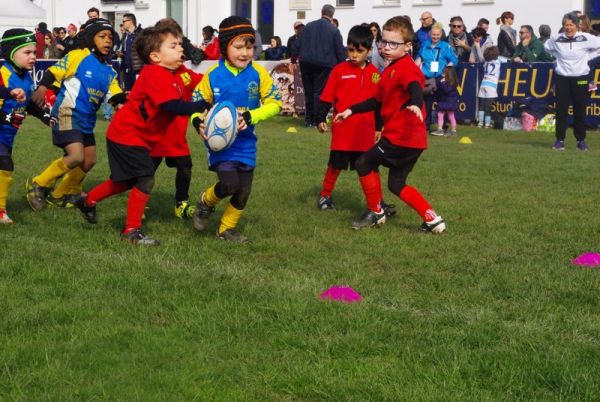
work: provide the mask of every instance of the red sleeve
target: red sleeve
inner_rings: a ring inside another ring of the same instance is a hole
[[[208,60],[218,60],[221,58],[219,41],[218,37],[215,37],[213,41],[208,44],[204,52]]]
[[[148,65],[143,68],[139,78],[144,80],[146,96],[156,105],[159,105],[172,100],[183,99],[183,94],[176,78],[175,74],[162,67],[154,65]]]
[[[334,68],[330,74],[328,80],[322,93],[321,94],[320,99],[322,102],[333,103],[335,102],[336,86],[339,68]]]

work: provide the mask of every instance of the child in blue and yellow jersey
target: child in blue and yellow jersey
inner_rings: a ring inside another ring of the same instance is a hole
[[[218,182],[204,191],[200,196],[193,219],[194,228],[201,231],[207,227],[209,216],[214,212],[214,208],[224,197],[231,197],[222,216],[217,235],[219,239],[244,243],[248,242],[247,238],[235,230],[250,195],[256,161],[256,147],[257,139],[254,128],[257,123],[278,114],[281,108],[282,102],[270,75],[262,66],[252,62],[254,53],[255,33],[251,23],[245,18],[234,16],[223,19],[219,27],[219,40],[222,59],[214,66],[207,71],[195,92],[194,97],[212,104],[227,100],[232,102],[237,108],[241,115],[238,121],[238,136],[230,147],[219,152],[208,151],[210,170],[215,171],[218,177]],[[194,125],[200,129],[200,134],[204,136],[203,128],[197,115],[193,120]]]
[[[117,82],[117,74],[109,63],[115,31],[109,21],[101,18],[87,20],[83,27],[83,36],[86,48],[73,50],[46,71],[32,99],[39,105],[43,104],[46,90],[56,83],[61,87],[51,112],[52,118],[57,121],[52,130],[54,144],[64,150],[64,155],[54,161],[40,174],[27,180],[27,199],[33,211],[39,211],[44,207],[47,197],[56,180],[62,176],[62,181],[48,198],[48,202],[56,206],[69,206],[69,194],[77,194],[80,190],[80,184],[89,170],[93,167],[96,161],[96,152],[95,139],[93,131],[96,123],[96,114],[106,95],[114,107],[126,100]]]
[[[48,125],[50,115],[30,101],[34,88],[34,83],[28,71],[33,68],[36,60],[36,42],[35,33],[19,28],[6,30],[1,39],[2,56],[6,61],[0,69],[0,224],[12,224],[13,222],[6,212],[6,203],[9,189],[12,183],[14,167],[12,156],[12,151],[16,134],[27,112],[39,118]]]

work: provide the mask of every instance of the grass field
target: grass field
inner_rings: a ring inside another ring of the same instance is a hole
[[[218,213],[208,234],[195,233],[190,223],[173,217],[174,169],[160,168],[144,229],[163,243],[155,249],[122,244],[117,235],[124,222],[126,196],[117,196],[98,205],[99,224],[91,227],[73,210],[48,209],[34,214],[25,201],[24,180],[60,154],[51,144],[49,131],[31,117],[25,122],[14,148],[15,178],[7,207],[16,224],[0,229],[0,401],[86,400],[247,401],[367,401],[598,400],[600,396],[600,271],[572,266],[570,261],[583,252],[600,251],[598,201],[600,135],[589,132],[590,152],[578,152],[570,132],[565,152],[552,151],[553,134],[491,131],[459,126],[459,134],[470,136],[474,144],[461,146],[455,138],[430,138],[430,145],[408,180],[421,190],[448,223],[448,233],[438,236],[418,234],[419,217],[386,190],[385,199],[396,204],[399,213],[380,229],[354,232],[349,225],[363,210],[364,200],[354,171],[342,173],[334,196],[338,211],[318,212],[316,201],[328,153],[329,138],[299,126],[300,121],[280,117],[259,126],[259,165],[251,198],[239,229],[253,240],[251,245],[225,244],[214,239]],[[194,152],[193,198],[216,179],[205,167],[205,156],[198,139],[190,136]],[[318,294],[333,284],[354,286],[365,301],[350,305],[319,301]],[[87,189],[108,177],[103,135],[98,135],[98,164],[86,180]],[[288,127],[297,124],[298,134],[285,133]],[[97,133],[103,133],[107,125],[99,121]]]

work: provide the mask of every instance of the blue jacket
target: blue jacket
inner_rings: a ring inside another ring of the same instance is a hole
[[[336,65],[345,60],[347,57],[340,32],[328,19],[324,18],[308,23],[294,43],[292,51],[292,60],[299,59],[300,61],[324,67],[332,68]]]
[[[421,69],[426,78],[435,78],[440,77],[445,67],[451,63],[456,66],[458,60],[456,55],[448,43],[449,42],[442,41],[438,42],[435,47],[432,48],[432,44],[430,40],[427,40],[419,50],[417,57],[422,60]],[[431,64],[434,60],[439,62],[437,72],[431,72]]]

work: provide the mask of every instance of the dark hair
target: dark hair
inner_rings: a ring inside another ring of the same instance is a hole
[[[155,25],[156,28],[169,27],[173,28],[174,30],[178,32],[178,37],[183,37],[183,31],[181,27],[177,22],[175,19],[168,17],[166,18],[160,19]]]
[[[332,19],[335,12],[335,7],[329,4],[325,4],[322,8],[321,10],[321,14],[322,16],[326,16]]]
[[[453,66],[446,66],[443,71],[443,73],[445,76],[446,83],[453,88],[456,88],[458,85],[458,77],[456,71]]]
[[[504,23],[505,20],[509,18],[514,20],[514,15],[513,13],[509,11],[506,11],[502,13],[501,16],[496,19],[496,20],[497,25],[501,25],[499,24]]]
[[[404,41],[407,42],[412,42],[414,35],[414,31],[411,23],[409,19],[404,16],[397,16],[390,19],[383,25],[382,30],[393,31],[397,31],[401,33]]]
[[[533,35],[534,33],[533,27],[530,25],[522,25],[521,28],[523,28],[527,30],[527,31]]]
[[[487,34],[485,30],[485,29],[478,27],[476,28],[475,28],[471,31],[471,35],[474,37],[486,38]]]
[[[357,48],[362,47],[368,50],[371,49],[373,41],[373,37],[372,33],[369,28],[364,27],[359,25],[356,25],[349,30],[347,41],[348,46],[352,45]]]
[[[208,34],[212,36],[217,30],[212,27],[213,26],[208,25],[202,28],[202,32]]]
[[[371,22],[368,26],[369,30],[370,29],[374,26],[377,30],[377,34],[375,38],[376,41],[380,40],[382,36],[381,29],[378,23],[376,22]]]
[[[127,18],[131,19],[134,25],[137,25],[137,20],[134,14],[130,13],[127,13],[123,15],[123,19]]]
[[[91,12],[95,12],[99,15],[98,16],[100,15],[100,10],[98,8],[94,7],[91,8],[87,10],[87,14],[89,14]]]
[[[496,60],[499,56],[500,52],[498,46],[490,46],[484,50],[483,56],[485,61],[491,61]]]
[[[275,39],[276,43],[276,47],[280,47],[282,46],[282,42],[280,37],[278,36],[273,36],[272,39]]]
[[[481,26],[479,25],[484,24],[489,25],[490,23],[488,19],[484,18],[480,18],[477,24],[477,26]]]
[[[541,25],[540,25],[538,29],[540,37],[550,37],[551,33],[551,29],[549,25],[543,24]]]
[[[337,27],[339,27],[339,22],[336,18],[332,18],[332,23]]]
[[[170,34],[176,37],[180,36],[179,32],[171,25],[163,24],[165,25],[160,25],[143,29],[141,33],[135,39],[133,46],[138,55],[145,64],[152,64],[149,57],[151,53],[159,50],[162,43],[167,35]]]

